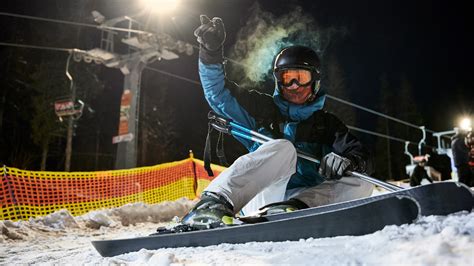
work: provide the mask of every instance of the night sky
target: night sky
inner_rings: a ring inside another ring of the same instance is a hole
[[[472,76],[473,48],[470,7],[460,1],[312,1],[257,1],[263,11],[272,13],[276,17],[283,16],[298,6],[302,8],[304,15],[310,17],[323,27],[345,27],[349,33],[327,48],[337,56],[344,69],[352,102],[379,111],[378,100],[381,74],[386,74],[393,87],[397,88],[401,76],[405,76],[413,84],[415,100],[426,127],[435,131],[452,130],[462,114],[474,114],[474,92]],[[226,56],[230,56],[239,31],[246,23],[251,13],[250,7],[255,7],[254,1],[243,0],[199,1],[182,0],[182,7],[173,14],[165,15],[159,19],[152,18],[150,28],[167,32],[175,38],[197,45],[192,32],[199,24],[199,14],[206,14],[211,17],[217,16],[222,18],[227,29]],[[143,74],[142,93],[152,95],[155,90],[170,89],[168,96],[176,101],[167,103],[176,107],[176,123],[183,136],[188,136],[188,142],[183,143],[183,151],[175,157],[183,157],[189,149],[201,150],[207,128],[205,116],[208,108],[198,85],[146,70]],[[68,20],[74,15],[75,6],[85,12],[90,9],[80,22],[93,23],[89,12],[96,9],[109,18],[137,13],[140,9],[134,1],[115,0],[101,1],[84,1],[80,4],[75,1],[29,1],[2,2],[0,11],[35,16]],[[42,22],[32,22],[0,16],[2,26],[0,42],[10,42],[14,40],[26,44],[71,48],[90,49],[98,45],[100,35],[96,29],[83,29],[74,41],[54,43],[55,35],[42,38],[16,31],[15,23],[32,23],[28,26],[34,29],[35,25]],[[191,56],[182,55],[178,60],[154,62],[151,67],[197,81],[197,51]],[[122,79],[119,71],[105,70],[102,77],[110,95],[104,98],[110,108],[118,108],[120,93]],[[363,121],[359,126],[371,129],[375,128],[376,116]],[[71,7],[63,14],[51,11],[53,6],[67,7],[70,3]],[[8,50],[0,45],[0,52],[4,58]],[[189,122],[189,113],[194,113],[197,117]],[[92,42],[84,41],[83,35],[88,35]],[[116,124],[110,123],[111,131],[115,131]],[[119,117],[110,117],[105,120],[115,121]],[[78,29],[74,26],[62,26],[71,29]],[[0,72],[2,79],[9,78]],[[397,104],[397,99],[393,99],[393,104]]]

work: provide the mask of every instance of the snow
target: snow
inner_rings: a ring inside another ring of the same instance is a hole
[[[153,205],[139,204],[132,204],[119,208],[96,211],[74,218],[67,211],[62,210],[41,218],[18,222],[0,221],[0,265],[36,264],[41,265],[223,265],[240,265],[244,264],[271,265],[277,264],[298,265],[474,265],[474,212],[461,212],[445,216],[433,216],[423,217],[413,224],[398,226],[389,226],[372,234],[357,237],[349,236],[315,239],[303,239],[296,241],[235,244],[224,244],[208,247],[142,250],[109,258],[102,258],[93,248],[89,241],[99,239],[124,238],[147,235],[155,231],[157,227],[169,224],[173,217],[184,215],[195,202],[185,199]]]

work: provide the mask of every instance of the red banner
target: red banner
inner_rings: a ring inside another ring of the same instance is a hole
[[[65,116],[71,115],[75,114],[74,104],[72,100],[66,99],[68,100],[64,100],[56,101],[54,104],[56,114],[60,117]]]
[[[123,93],[121,100],[120,113],[120,118],[118,135],[124,135],[128,133],[129,133],[129,127],[130,107],[131,99],[132,95],[130,90],[126,89]]]

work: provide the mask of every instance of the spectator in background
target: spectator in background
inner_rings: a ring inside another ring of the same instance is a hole
[[[452,179],[451,175],[452,169],[451,164],[451,160],[449,156],[445,154],[438,154],[435,149],[430,149],[427,155],[429,155],[429,159],[426,163],[426,165],[431,167],[433,168],[440,173],[441,177],[438,181],[443,181]]]
[[[468,163],[470,168],[472,179],[474,179],[474,133],[472,132],[470,132],[467,136],[465,140],[466,146],[468,146],[469,152],[469,158]],[[474,183],[474,180],[471,181]]]
[[[414,158],[414,160],[417,164],[414,169],[410,176],[410,186],[414,187],[422,184],[422,180],[425,179],[431,183],[433,183],[433,180],[430,175],[429,172],[434,173],[432,172],[436,172],[438,173],[437,177],[441,178],[441,175],[437,171],[433,169],[435,171],[431,171],[432,167],[427,167],[426,164],[428,160],[429,156],[427,155],[425,156],[418,156]]]
[[[474,137],[472,131],[466,132],[460,132],[452,137],[452,148],[453,158],[454,164],[457,169],[458,179],[459,177],[459,182],[463,183],[470,187],[474,185],[473,182],[474,170]]]

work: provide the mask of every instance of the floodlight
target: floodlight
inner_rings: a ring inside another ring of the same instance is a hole
[[[470,118],[466,117],[464,118],[462,118],[459,125],[460,125],[460,129],[465,131],[469,131],[472,130],[472,123]]]
[[[143,4],[144,5],[146,9],[151,10],[158,13],[163,13],[170,12],[176,9],[179,4],[180,0],[142,0]]]

